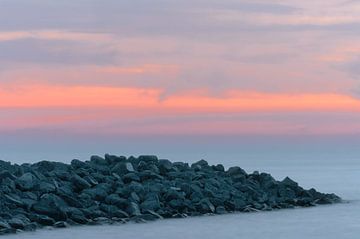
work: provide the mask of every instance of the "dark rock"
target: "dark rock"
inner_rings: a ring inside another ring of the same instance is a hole
[[[77,159],[73,159],[71,162],[71,166],[75,169],[84,168],[88,168],[88,165],[84,162],[81,161]]]
[[[217,208],[216,206],[215,213],[218,214],[226,214],[227,212],[224,206],[218,206]]]
[[[44,193],[48,193],[55,192],[56,190],[55,184],[53,183],[42,181],[38,183],[35,188],[36,188],[36,190],[41,192],[42,194]]]
[[[221,164],[217,164],[216,166],[212,166],[213,170],[221,172],[224,172],[225,170],[224,166]]]
[[[41,225],[47,226],[51,226],[55,224],[55,220],[54,219],[49,217],[45,215],[34,214],[30,214],[30,218],[31,220],[36,222],[40,224]]]
[[[152,210],[155,211],[159,209],[160,209],[161,205],[160,206],[160,201],[158,195],[155,193],[149,193],[146,197],[146,198],[141,204],[141,210],[144,211]]]
[[[200,161],[193,163],[191,166],[192,169],[200,171],[201,170],[209,167],[208,162],[204,160],[200,160]]]
[[[122,178],[123,182],[125,183],[129,183],[134,181],[139,182],[140,182],[140,178],[137,174],[133,173],[129,173],[125,175]]]
[[[46,215],[56,220],[64,220],[68,219],[66,213],[61,209],[68,206],[67,205],[65,201],[56,195],[54,194],[44,194],[36,204],[34,204],[32,209],[37,213],[41,214]]]
[[[59,221],[55,223],[52,225],[56,228],[64,228],[69,227],[69,224],[67,222],[63,221]]]
[[[33,189],[33,188],[37,182],[37,180],[35,176],[31,173],[26,173],[20,177],[15,181],[16,183],[16,185],[19,189],[24,191]]]
[[[83,190],[83,193],[87,194],[93,199],[98,201],[102,201],[105,200],[105,199],[111,191],[111,185],[104,183],[102,183],[95,186],[95,187]]]
[[[11,226],[9,225],[10,224],[4,221],[0,221],[0,231],[6,229],[11,229]]]
[[[21,198],[17,195],[14,194],[10,195],[5,194],[4,196],[5,200],[5,202],[11,206],[19,207],[23,207],[25,205]]]
[[[111,170],[111,172],[112,172],[116,173],[120,175],[124,175],[126,174],[135,172],[133,165],[129,162],[120,162],[116,164]]]
[[[18,215],[14,217],[9,220],[8,219],[8,224],[13,228],[17,229],[21,229],[21,230],[25,229],[26,225],[30,223],[29,219],[24,216]]]
[[[225,172],[230,176],[243,175],[247,175],[245,171],[239,167],[235,166],[236,167],[231,167]]]
[[[99,156],[95,155],[94,155],[90,157],[90,162],[98,165],[107,165],[107,161],[103,158]]]
[[[215,212],[215,208],[213,204],[212,204],[208,198],[204,198],[206,199],[203,199],[199,202],[198,207],[200,212],[203,213],[213,213]]]
[[[88,224],[97,224],[118,222],[123,223],[128,221],[143,222],[165,218],[181,218],[189,215],[196,216],[210,213],[223,214],[236,211],[243,212],[252,212],[294,207],[299,206],[305,207],[340,202],[340,198],[334,194],[325,194],[318,192],[314,189],[306,190],[302,188],[294,181],[287,177],[281,181],[275,180],[270,174],[255,172],[248,174],[239,167],[232,167],[225,171],[224,166],[220,164],[210,166],[205,160],[201,160],[191,165],[183,162],[172,162],[149,155],[128,158],[121,156],[106,154],[104,158],[93,155],[89,161],[72,160],[71,165],[54,162],[44,161],[34,164],[13,165],[0,160],[0,234],[16,232],[20,230],[32,230],[44,226],[65,227],[69,225]]]
[[[3,179],[7,179],[7,178],[11,180],[15,180],[16,178],[16,176],[9,172],[10,171],[4,170],[0,172],[0,180],[2,181]]]
[[[64,208],[63,210],[67,215],[68,218],[77,223],[82,224],[86,224],[88,223],[88,219],[87,219],[82,211],[76,208],[70,207],[66,207],[68,208]]]
[[[143,161],[147,163],[157,163],[158,161],[158,157],[154,155],[142,155],[138,157],[139,162],[140,161]]]
[[[81,191],[85,189],[91,188],[91,184],[89,183],[84,179],[77,175],[74,175],[71,180],[74,185],[75,186],[77,190]]]
[[[105,160],[106,160],[108,164],[115,164],[120,162],[124,162],[126,161],[126,157],[122,156],[111,155],[109,154],[105,154]]]
[[[141,215],[141,212],[138,204],[134,202],[130,202],[126,210],[127,213],[131,216],[137,216]]]
[[[124,209],[127,205],[128,204],[126,199],[122,198],[117,194],[112,194],[110,195],[105,198],[105,202],[110,205],[114,205],[120,208]]]
[[[159,159],[158,166],[159,170],[162,175],[163,175],[172,170],[172,165],[171,161],[165,159],[161,159],[160,161]]]

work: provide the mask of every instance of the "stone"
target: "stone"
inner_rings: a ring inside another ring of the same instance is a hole
[[[4,170],[0,172],[0,180],[2,181],[3,179],[7,179],[7,178],[11,180],[15,180],[16,178],[16,176],[11,173],[7,170]]]
[[[87,194],[93,199],[98,201],[102,201],[105,200],[105,199],[111,191],[111,185],[109,185],[105,183],[102,183],[95,186],[95,187],[83,190],[83,193]]]
[[[127,158],[124,156],[119,156],[107,154],[105,154],[105,159],[108,164],[115,164],[121,162],[125,162]]]
[[[224,172],[225,170],[224,166],[221,164],[217,164],[216,166],[212,166],[212,169],[219,172]]]
[[[216,206],[215,213],[218,214],[226,214],[227,212],[224,206],[218,206],[217,208]]]
[[[11,226],[9,225],[10,224],[4,221],[1,221],[0,219],[0,230],[7,229],[11,229]]]
[[[213,213],[215,212],[215,208],[213,204],[212,204],[208,198],[206,198],[202,199],[199,203],[199,209],[201,213]]]
[[[236,167],[230,167],[226,172],[228,175],[234,177],[232,176],[241,175],[247,175],[245,171],[239,167],[235,166]]]
[[[142,155],[138,157],[139,162],[140,161],[143,161],[147,163],[157,163],[158,161],[158,157],[154,155]]]
[[[28,218],[22,215],[17,215],[14,217],[9,220],[8,219],[8,223],[12,228],[24,230],[27,224],[31,223],[30,222]]]
[[[36,190],[41,192],[42,194],[47,193],[55,192],[56,190],[55,184],[53,183],[42,181],[40,181],[36,186]]]
[[[206,161],[202,159],[202,160],[196,162],[191,165],[191,168],[194,169],[200,170],[209,166],[207,161]]]
[[[68,219],[66,214],[62,209],[63,207],[67,207],[67,205],[65,201],[56,195],[54,194],[45,194],[41,196],[39,201],[35,204],[34,204],[32,208],[36,213],[45,215],[50,217],[56,220],[64,220]]]
[[[160,161],[159,159],[158,166],[159,170],[162,175],[163,175],[172,170],[172,165],[171,161],[165,159],[161,159]]]
[[[54,219],[49,217],[45,215],[34,214],[30,214],[30,218],[31,220],[36,222],[40,224],[40,225],[47,226],[51,226],[55,224],[55,220]]]
[[[95,155],[94,155],[90,157],[90,162],[97,165],[107,165],[107,161],[103,158],[99,156]]]
[[[136,202],[130,202],[126,210],[127,213],[131,216],[137,216],[141,215],[141,212],[139,206]]]
[[[116,164],[111,170],[111,172],[117,173],[119,175],[124,175],[126,174],[135,172],[133,165],[129,162],[120,162]]]
[[[37,180],[35,176],[31,173],[25,173],[15,181],[16,185],[19,189],[24,191],[33,189],[33,188],[37,182]]]
[[[73,159],[71,162],[71,166],[75,169],[84,168],[88,168],[88,165],[84,162],[81,161],[77,159]]]
[[[81,191],[85,189],[91,188],[91,184],[89,183],[84,179],[77,175],[74,175],[71,179],[71,181],[75,187],[78,191]]]
[[[122,178],[123,182],[128,184],[129,183],[134,182],[132,181],[139,182],[140,182],[140,178],[137,174],[133,173],[129,173],[125,175]]]
[[[160,206],[160,201],[158,195],[155,193],[151,193],[147,195],[145,200],[141,203],[141,207],[140,205],[142,211],[146,211],[151,210],[155,211],[159,209],[160,209],[161,205]]]
[[[4,196],[6,204],[7,203],[11,205],[9,206],[23,207],[25,204],[21,198],[17,195],[14,194],[10,195],[5,194]]]
[[[52,225],[56,228],[64,228],[69,227],[69,224],[67,222],[63,221],[59,221],[55,223]]]

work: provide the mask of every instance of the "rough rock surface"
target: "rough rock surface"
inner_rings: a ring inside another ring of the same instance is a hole
[[[256,172],[249,174],[239,167],[232,167],[227,170],[221,165],[210,166],[205,160],[201,160],[191,165],[181,162],[173,162],[163,159],[159,159],[155,156],[126,157],[106,154],[104,158],[97,156],[92,156],[90,160],[83,162],[75,159],[69,164],[45,161],[33,164],[14,165],[8,162],[0,161],[0,234],[32,230],[46,226],[51,226],[60,228],[78,224],[92,224],[134,221],[141,222],[165,218],[193,216],[208,214],[223,214],[237,211],[244,212],[279,209],[284,208],[303,207],[340,202],[340,198],[334,194],[325,194],[318,192],[314,189],[305,190],[288,177],[281,181],[277,181],[269,174]]]

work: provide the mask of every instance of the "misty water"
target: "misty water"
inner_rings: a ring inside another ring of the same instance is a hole
[[[204,238],[208,239],[231,238],[275,238],[279,239],[304,238],[340,238],[344,239],[357,238],[360,234],[360,163],[359,158],[340,158],[336,159],[333,157],[325,158],[321,156],[302,159],[301,157],[289,159],[279,159],[268,157],[264,157],[245,159],[239,159],[229,158],[223,161],[225,166],[240,165],[249,172],[256,170],[270,172],[276,179],[281,179],[288,175],[305,188],[313,187],[322,192],[334,192],[348,202],[334,205],[320,206],[310,208],[288,209],[269,212],[251,213],[241,213],[218,216],[209,216],[181,219],[170,219],[142,224],[131,223],[123,225],[93,226],[82,226],[65,229],[45,229],[34,232],[6,236],[2,238],[14,239],[18,238],[25,239],[29,238],[40,239],[50,238],[54,239],[67,238],[77,239],[84,238],[90,239],[105,238],[113,239],[118,238],[161,239]],[[210,159],[210,163],[218,163],[218,161]]]

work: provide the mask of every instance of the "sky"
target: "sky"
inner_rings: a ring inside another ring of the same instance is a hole
[[[112,151],[119,146],[110,147],[109,142],[125,145],[124,151],[135,154],[142,150],[133,146],[140,141],[146,149],[147,142],[159,140],[158,149],[163,145],[177,144],[185,139],[196,138],[196,142],[212,137],[222,139],[217,145],[240,138],[282,135],[286,137],[299,135],[304,139],[350,136],[346,143],[360,132],[360,0],[287,0],[181,0],[105,0],[0,0],[0,126],[1,158],[15,158],[21,154],[40,154],[47,158],[50,152],[77,153],[77,147]],[[177,138],[181,141],[170,141]]]

